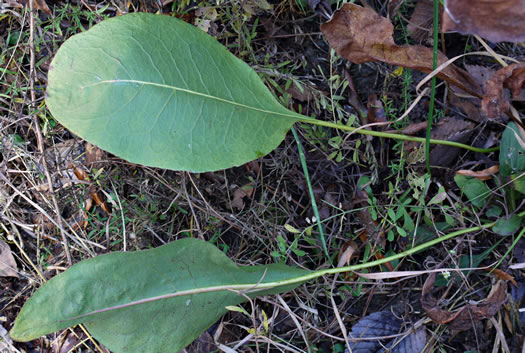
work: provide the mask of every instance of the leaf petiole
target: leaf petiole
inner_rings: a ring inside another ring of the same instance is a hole
[[[305,123],[337,129],[365,135],[369,135],[379,137],[388,138],[406,141],[412,141],[424,144],[426,143],[426,139],[424,138],[409,136],[401,134],[376,131],[357,128],[350,127],[343,124],[339,124],[310,118],[304,116],[298,121]],[[484,148],[479,148],[452,141],[433,139],[429,139],[430,144],[434,144],[443,145],[460,148],[480,153],[488,153],[498,151],[500,147]]]

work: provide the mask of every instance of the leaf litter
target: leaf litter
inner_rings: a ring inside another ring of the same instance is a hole
[[[440,308],[439,301],[432,293],[437,274],[432,272],[428,277],[423,287],[421,302],[422,306],[428,317],[432,319],[435,323],[442,324],[446,324],[453,330],[461,331],[470,329],[474,323],[483,319],[490,318],[496,314],[507,300],[507,285],[506,281],[498,280],[491,290],[486,299],[481,302],[474,304],[469,303],[462,306],[456,311],[449,311]]]
[[[351,353],[369,353],[384,352],[409,353],[418,353],[422,352],[427,342],[427,335],[424,327],[414,328],[410,328],[411,324],[404,330],[405,322],[390,310],[386,310],[370,314],[360,319],[357,323],[353,325],[349,337]],[[349,353],[348,348],[344,353]]]
[[[519,97],[521,93],[521,90],[525,82],[525,63],[515,63],[498,70],[495,74],[490,77],[486,83],[486,93],[482,101],[482,112],[490,119],[498,118],[507,113],[510,108],[510,99],[504,95],[504,86],[508,87],[514,97]]]
[[[432,61],[433,53],[432,49],[419,45],[396,45],[393,38],[394,27],[389,20],[379,15],[372,9],[348,3],[335,13],[330,21],[321,25],[321,29],[331,46],[339,54],[348,60],[356,64],[361,64],[367,62],[381,61],[393,65],[397,65],[428,73],[432,72]],[[479,95],[480,89],[474,79],[463,69],[451,64],[446,67],[437,74],[438,77],[470,93]],[[443,53],[439,52],[438,57],[438,66],[449,60]]]
[[[453,31],[457,31],[463,34],[476,34],[489,40],[495,42],[507,41],[516,42],[525,41],[525,33],[523,29],[525,26],[525,2],[521,0],[493,0],[489,1],[469,0],[446,0],[442,18],[442,29],[444,32]]]

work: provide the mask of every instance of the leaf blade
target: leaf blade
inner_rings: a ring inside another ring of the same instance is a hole
[[[213,38],[187,23],[167,16],[137,13],[106,20],[87,31],[72,37],[60,48],[51,65],[46,103],[55,118],[73,132],[106,150],[132,162],[156,167],[197,172],[228,168],[261,157],[276,148],[292,125],[301,116],[281,106],[250,67],[230,53]]]
[[[249,288],[295,277],[309,273],[307,271],[280,265],[238,267],[219,250],[210,244],[194,239],[183,239],[158,248],[131,253],[111,253],[80,262],[62,274],[50,280],[27,301],[19,315],[11,332],[11,337],[16,340],[25,341],[84,322],[93,336],[115,352],[178,352],[210,326],[227,311],[226,306],[239,304],[246,301],[245,297],[223,288]],[[248,295],[263,295],[291,289],[299,284],[279,286]],[[174,296],[177,292],[185,295]]]

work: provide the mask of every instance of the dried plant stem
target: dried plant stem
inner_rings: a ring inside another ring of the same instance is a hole
[[[38,148],[41,155],[41,159],[48,186],[48,191],[51,196],[56,215],[62,242],[69,267],[72,266],[72,260],[68,244],[66,237],[62,219],[56,198],[44,151],[42,134],[37,116],[35,113],[36,109],[35,104],[36,100],[36,96],[34,88],[35,74],[35,64],[34,41],[34,14],[33,1],[29,1],[30,7],[30,37],[29,41],[30,55],[30,75],[29,79],[30,83],[30,89],[31,101],[30,105],[31,113],[33,116],[33,126],[37,140]]]

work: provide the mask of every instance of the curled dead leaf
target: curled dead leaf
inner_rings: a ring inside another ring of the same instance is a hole
[[[512,64],[499,70],[493,75],[489,79],[486,84],[486,93],[482,101],[482,111],[488,118],[493,119],[501,116],[509,111],[510,107],[509,99],[504,97],[504,84],[511,90],[513,97],[519,96],[522,88],[525,82],[525,62]]]
[[[72,168],[73,168],[73,172],[74,174],[79,180],[83,181],[87,181],[89,178],[89,177],[86,171],[79,167],[75,167],[72,165],[69,166]]]
[[[383,123],[387,121],[386,114],[384,109],[383,104],[376,94],[372,94],[368,97],[367,110],[367,117],[369,123],[374,123],[379,122]]]
[[[488,168],[481,171],[463,170],[459,170],[455,173],[457,174],[465,176],[473,177],[475,178],[483,181],[491,179],[493,176],[499,172],[499,165],[495,165],[493,166]]]
[[[444,32],[451,31],[457,31],[463,34],[476,34],[493,42],[508,41],[516,42],[525,41],[525,31],[522,30],[525,26],[525,2],[521,0],[445,0],[445,10],[442,17],[442,29]]]
[[[19,277],[17,271],[17,265],[15,260],[10,249],[9,245],[0,239],[0,277]]]
[[[485,268],[484,271],[493,275],[497,278],[504,281],[510,281],[514,286],[518,287],[518,284],[512,275],[502,270],[495,268]]]
[[[344,243],[339,252],[338,257],[338,262],[337,267],[342,267],[348,265],[351,259],[352,259],[359,256],[359,251],[358,246],[356,242],[352,240],[349,240]]]
[[[91,190],[90,192],[90,196],[97,206],[100,206],[104,212],[108,214],[108,215],[111,214],[111,211],[109,207],[104,200],[99,191]]]
[[[451,329],[460,331],[470,329],[474,321],[479,321],[485,318],[489,318],[495,315],[506,301],[507,297],[507,285],[506,281],[498,280],[491,290],[486,299],[482,302],[475,304],[467,304],[454,312],[444,310],[439,307],[438,300],[433,296],[432,291],[435,281],[437,273],[431,273],[425,282],[422,291],[421,304],[428,317],[438,324],[448,324]]]
[[[400,46],[395,44],[393,37],[394,27],[389,20],[377,14],[374,10],[348,3],[335,13],[330,21],[321,25],[321,30],[326,37],[330,45],[336,52],[350,61],[357,64],[374,61],[378,61],[410,68],[427,73],[432,72],[432,60],[433,54],[432,49],[418,45],[410,45]],[[446,67],[437,74],[438,77],[476,96],[480,96],[480,88],[473,78],[465,71],[452,64]],[[439,52],[438,57],[438,66],[449,60],[443,53]]]
[[[243,199],[246,197],[251,197],[253,193],[254,189],[253,184],[249,183],[235,190],[233,197],[232,203],[232,207],[235,208],[239,210],[243,209],[245,204]]]
[[[105,157],[106,152],[86,141],[85,146],[86,165],[91,166],[95,163],[100,161],[104,159]]]

